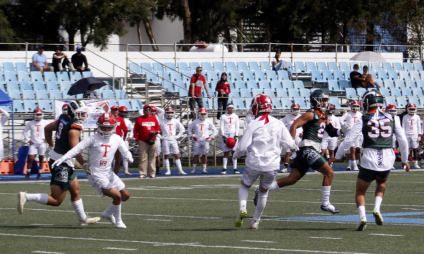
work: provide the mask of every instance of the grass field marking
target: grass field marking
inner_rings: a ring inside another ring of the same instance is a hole
[[[330,216],[334,216],[332,214],[324,213],[306,213],[305,214],[311,215],[315,215]]]
[[[32,253],[39,253],[54,254],[66,254],[62,252],[57,252],[43,251],[32,251]]]
[[[403,235],[399,235],[389,234],[381,234],[375,233],[371,233],[368,235],[378,236],[382,236],[397,237],[403,237]]]
[[[272,241],[267,241],[253,240],[242,240],[240,241],[245,242],[260,243],[277,243]]]
[[[315,253],[320,253],[337,254],[335,253],[344,254],[371,254],[369,253],[343,252],[311,250],[291,249],[263,248],[259,247],[232,246],[216,245],[203,245],[196,243],[176,243],[154,242],[145,241],[127,240],[110,239],[88,238],[79,238],[75,237],[55,236],[31,235],[15,234],[0,233],[0,235],[7,236],[27,237],[34,238],[64,239],[69,240],[89,241],[110,242],[124,242],[129,243],[152,244],[155,246],[179,246],[188,247],[207,248],[230,249],[253,250],[273,251],[282,252],[292,252]]]
[[[143,220],[152,221],[165,221],[168,222],[173,220],[158,219],[145,219]]]
[[[320,237],[308,236],[308,238],[315,239],[321,239],[336,240],[340,240],[343,238],[331,237]]]
[[[138,249],[121,248],[111,247],[102,248],[105,250],[115,250],[130,251],[137,251]]]
[[[54,226],[54,224],[29,224],[32,226]]]

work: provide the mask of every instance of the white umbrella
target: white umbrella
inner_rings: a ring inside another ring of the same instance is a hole
[[[369,51],[364,51],[366,52],[361,52],[354,55],[350,60],[354,61],[358,61],[375,62],[387,62],[383,56],[381,54]]]

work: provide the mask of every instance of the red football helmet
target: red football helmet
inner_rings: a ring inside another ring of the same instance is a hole
[[[119,109],[118,106],[113,106],[112,105],[111,110],[118,110]]]
[[[117,121],[115,117],[110,113],[103,113],[98,119],[97,123],[98,129],[97,127],[98,132],[102,137],[107,138],[108,138],[116,132]]]
[[[258,116],[259,113],[268,112],[272,112],[272,101],[270,97],[266,95],[262,94],[259,94],[255,96],[252,101],[251,108],[252,113],[255,117]]]
[[[62,114],[66,114],[67,116],[68,112],[68,104],[64,104],[62,107]]]
[[[121,106],[120,108],[119,106],[119,116],[123,118],[126,118],[128,114],[128,110],[125,106]]]
[[[408,103],[407,108],[406,106],[408,114],[410,115],[414,115],[417,111],[417,106],[413,103]]]
[[[206,108],[200,108],[198,112],[199,118],[199,119],[203,121],[204,120],[207,118],[207,114],[208,112]]]
[[[119,111],[124,112],[128,112],[128,110],[125,106],[121,106],[120,108],[119,106]]]
[[[33,112],[34,116],[34,119],[37,121],[39,121],[43,119],[43,115],[44,115],[42,110],[40,108],[36,108]]]
[[[394,105],[391,104],[387,105],[387,106],[385,111],[390,114],[392,115],[396,115],[397,113],[397,107]]]
[[[234,138],[230,137],[228,138],[227,138],[226,142],[226,146],[229,148],[233,148],[236,144],[236,142]]]
[[[291,113],[295,116],[297,116],[299,114],[300,110],[300,105],[296,103],[293,103],[291,106]]]
[[[329,114],[333,114],[335,110],[336,109],[334,104],[329,104],[327,112]]]
[[[173,108],[171,107],[167,107],[165,110],[165,117],[168,119],[172,119],[174,115],[175,112]]]
[[[352,112],[355,113],[360,110],[361,104],[359,101],[352,101],[350,105]]]

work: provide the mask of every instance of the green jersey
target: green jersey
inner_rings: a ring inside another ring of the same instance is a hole
[[[392,148],[393,144],[394,120],[388,116],[383,114],[379,114],[377,119],[374,118],[375,113],[367,113],[362,116],[362,132],[364,137],[363,144],[363,148]]]
[[[63,155],[67,153],[71,148],[69,142],[69,131],[72,129],[76,129],[81,131],[83,128],[79,123],[78,125],[78,120],[70,118],[68,115],[63,114],[59,116],[58,122],[59,121],[56,131],[55,144],[54,151],[58,153]]]
[[[303,135],[302,140],[310,140],[319,143],[321,143],[326,125],[326,116],[324,112],[322,112],[311,109],[306,112],[312,112],[314,115],[314,119],[308,122],[304,125],[302,126],[303,130]]]

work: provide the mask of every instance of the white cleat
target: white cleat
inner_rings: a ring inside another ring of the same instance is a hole
[[[380,226],[383,225],[384,220],[383,219],[382,215],[381,215],[380,211],[378,211],[374,210],[373,213],[373,215],[375,219],[376,224]]]
[[[351,171],[351,166],[349,165],[346,169],[346,171]]]
[[[285,167],[283,167],[280,172],[283,173],[287,173],[287,168]]]
[[[115,225],[116,224],[116,220],[113,214],[110,214],[105,211],[104,210],[101,214],[102,218],[108,219],[111,223],[111,224]]]
[[[356,231],[364,231],[367,225],[367,221],[365,218],[364,220],[360,220],[360,221],[357,227],[356,226]]]
[[[87,226],[89,224],[93,224],[98,222],[101,218],[99,217],[91,217],[87,216],[85,220],[80,220],[79,223],[80,221],[80,226]]]
[[[421,169],[421,167],[417,164],[415,164],[414,168],[417,169]]]
[[[118,221],[117,223],[116,221],[115,228],[122,229],[126,229],[127,228],[125,224],[124,225],[123,221]]]
[[[250,229],[258,229],[259,227],[259,222],[261,221],[257,220],[253,220],[253,218],[250,226]]]
[[[125,172],[124,175],[133,175],[129,172]]]
[[[239,228],[240,227],[241,227],[243,223],[243,219],[247,216],[247,211],[245,207],[244,207],[240,209],[235,223],[235,227]]]
[[[194,169],[189,173],[191,174],[195,174],[196,172],[196,170]]]
[[[353,171],[359,171],[358,167],[355,163],[353,166]]]
[[[202,174],[207,174],[209,173],[205,170],[202,170]]]
[[[26,196],[26,192],[19,192],[18,195],[18,208],[17,206],[19,214],[23,214],[24,205],[26,204],[27,200]]]
[[[177,174],[182,175],[186,175],[188,174],[183,171],[181,171]]]
[[[171,175],[171,173],[172,172],[168,171],[164,174],[167,175]]]
[[[394,165],[393,168],[392,166],[390,170],[395,170],[395,169]]]

